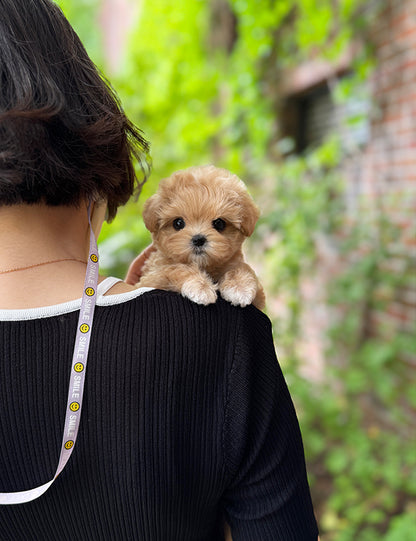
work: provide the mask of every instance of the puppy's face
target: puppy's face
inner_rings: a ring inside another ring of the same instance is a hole
[[[152,232],[154,243],[170,260],[183,263],[196,263],[201,268],[213,268],[221,266],[239,252],[243,240],[252,233],[258,217],[258,210],[248,193],[244,185],[238,178],[227,171],[210,166],[191,168],[178,172],[161,182],[158,192],[147,201],[143,213],[146,227]]]

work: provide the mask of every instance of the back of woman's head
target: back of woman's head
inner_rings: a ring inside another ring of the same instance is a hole
[[[146,159],[148,147],[139,130],[127,119],[113,90],[103,79],[87,54],[78,37],[58,7],[51,0],[0,0],[0,205],[43,202],[49,205],[78,205],[84,198],[107,199],[110,219],[114,216],[118,206],[125,203],[140,183],[136,177],[133,164],[134,158],[138,159],[143,175],[147,165]]]

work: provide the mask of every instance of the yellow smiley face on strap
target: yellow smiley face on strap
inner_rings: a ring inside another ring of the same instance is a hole
[[[93,254],[90,257],[91,261],[95,262],[94,263],[98,262],[98,258],[97,255]]]
[[[75,412],[79,410],[80,406],[78,402],[72,402],[69,407],[71,411]]]
[[[82,333],[86,333],[88,332],[90,328],[88,324],[85,323],[80,326],[80,330]]]

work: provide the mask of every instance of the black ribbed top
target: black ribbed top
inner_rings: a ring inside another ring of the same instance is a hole
[[[81,423],[76,445],[67,466],[49,490],[38,499],[21,505],[0,506],[0,541],[221,541],[224,519],[231,524],[234,541],[316,541],[318,535],[307,483],[301,437],[292,402],[275,356],[269,319],[254,307],[236,308],[222,300],[205,308],[172,293],[155,290],[121,303],[96,307],[85,386]],[[78,311],[26,321],[0,321],[0,492],[22,491],[45,483],[53,477],[58,463]]]

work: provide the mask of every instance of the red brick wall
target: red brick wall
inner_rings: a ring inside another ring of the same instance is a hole
[[[351,183],[359,184],[357,191],[372,199],[373,206],[387,214],[401,230],[401,238],[392,248],[392,260],[390,264],[395,272],[402,273],[404,266],[413,266],[413,273],[405,286],[400,289],[385,312],[372,314],[373,324],[376,330],[390,328],[391,332],[399,328],[416,333],[416,143],[416,0],[388,0],[386,8],[374,24],[372,38],[375,46],[376,68],[371,84],[374,107],[371,123],[371,138],[359,161],[358,167],[354,167],[355,173],[360,169],[361,175],[349,179]],[[412,357],[416,361],[416,354],[414,349]]]
[[[377,68],[372,81],[374,102],[379,111],[372,123],[372,140],[367,150],[364,162],[368,167],[367,181],[378,182],[386,193],[390,190],[414,193],[416,186],[416,2],[412,0],[390,0],[388,7],[378,19],[374,27],[373,38],[376,49]]]
[[[391,257],[387,264],[396,276],[404,275],[404,268],[413,268],[407,275],[406,283],[397,291],[387,291],[387,307],[366,313],[365,332],[381,334],[388,338],[401,330],[414,334],[416,343],[416,0],[388,0],[384,10],[373,23],[371,30],[371,39],[374,45],[376,61],[375,70],[369,82],[372,106],[369,120],[370,132],[368,143],[349,158],[344,166],[347,179],[347,205],[352,220],[387,217],[401,230],[400,238],[389,246]],[[315,276],[308,276],[304,281],[301,289],[303,312],[304,343],[300,346],[301,356],[308,360],[304,370],[309,377],[319,377],[325,368],[326,330],[335,317],[326,303],[328,285],[342,270],[344,265],[335,246],[322,236],[318,247],[319,257],[318,270]],[[357,44],[353,44],[336,63],[331,64],[318,60],[307,62],[288,73],[280,90],[284,96],[293,96],[348,70],[353,57],[357,52]],[[405,356],[404,360],[416,367],[416,345]],[[380,287],[380,295],[384,296],[388,288]],[[374,238],[374,245],[375,249],[378,239]]]

